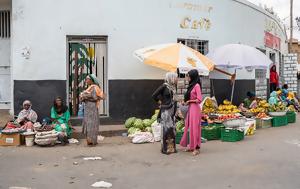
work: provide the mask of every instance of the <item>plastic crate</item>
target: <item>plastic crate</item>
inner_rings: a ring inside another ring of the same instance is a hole
[[[202,129],[201,133],[202,137],[208,140],[219,140],[221,137],[221,128],[224,128],[224,125],[222,124],[211,124],[207,127],[202,127]],[[216,127],[213,129],[207,129],[210,127]]]
[[[296,113],[294,112],[287,112],[287,117],[288,123],[295,123],[296,121]]]
[[[176,135],[175,140],[176,144],[180,144],[181,139],[184,133],[183,131],[179,131],[175,133],[177,134]],[[188,143],[189,141],[189,131],[188,133]]]
[[[221,131],[221,140],[225,142],[235,142],[240,141],[244,139],[244,132],[242,131],[240,131],[236,129],[227,129],[222,128]]]
[[[208,128],[212,126],[207,126],[209,127],[203,127],[201,133],[202,137],[208,140],[216,140],[220,139],[221,136],[220,129],[219,127],[215,127],[214,129],[210,129]]]
[[[288,119],[286,115],[284,116],[279,116],[273,117],[272,122],[272,127],[277,127],[284,126],[288,125]]]
[[[256,126],[258,129],[263,128],[261,129],[268,128],[272,127],[272,119],[266,120],[257,118],[256,121]]]

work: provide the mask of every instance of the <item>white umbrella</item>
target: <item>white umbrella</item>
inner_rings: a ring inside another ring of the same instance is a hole
[[[231,68],[240,69],[244,68],[249,69],[268,69],[273,62],[263,53],[255,48],[246,45],[240,44],[228,44],[215,49],[215,50],[211,51],[207,56],[209,58],[214,62],[216,67],[219,68]],[[231,95],[231,100],[232,102],[235,84],[235,80],[234,79]],[[236,74],[236,69],[235,72]]]
[[[214,62],[217,67],[222,68],[234,68],[239,69],[246,68],[259,69],[268,69],[271,64],[273,63],[265,54],[253,47],[241,44],[228,44],[215,49],[215,50],[211,51],[207,56],[209,58]]]

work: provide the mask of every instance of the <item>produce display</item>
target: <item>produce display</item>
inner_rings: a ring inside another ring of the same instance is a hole
[[[128,130],[128,136],[132,136],[137,133],[142,132],[151,132],[152,134],[152,130],[151,126],[157,119],[159,112],[159,110],[156,110],[154,115],[150,118],[152,119],[144,119],[144,120],[134,117],[128,118],[125,122],[125,128],[129,129]]]
[[[217,122],[221,123],[225,121],[226,120],[231,119],[235,119],[239,118],[239,116],[232,114],[228,115],[221,115],[217,117],[219,118],[215,119],[215,122]]]
[[[257,114],[256,118],[262,119],[263,118],[268,118],[269,116],[265,113],[261,113]]]
[[[229,102],[231,101],[225,100],[224,99],[223,104],[219,105],[217,112],[217,113],[222,114],[232,114],[239,113],[240,111],[237,106],[231,104],[233,103]]]
[[[130,117],[132,118],[127,119],[125,123],[125,127],[128,129],[132,127],[133,127],[133,125],[136,119],[135,117]]]
[[[246,134],[247,136],[252,135],[254,135],[254,130],[255,132],[254,126],[250,126],[252,127],[248,127],[250,128],[248,129]]]
[[[281,102],[277,103],[279,104],[272,105],[268,108],[269,112],[283,112],[287,110],[287,108],[285,104]]]
[[[255,108],[250,109],[249,112],[256,114],[257,113],[262,113],[267,112],[270,105],[268,104],[266,100],[261,100],[260,102],[259,100],[258,106]]]
[[[296,112],[296,110],[294,106],[292,105],[291,105],[286,109],[290,112]]]
[[[214,113],[216,112],[216,108],[215,108],[213,103],[211,99],[209,98],[207,99],[206,99],[203,105],[202,109],[202,113],[207,114]]]

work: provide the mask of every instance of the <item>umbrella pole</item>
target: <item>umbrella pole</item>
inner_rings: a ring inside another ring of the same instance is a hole
[[[236,70],[235,68],[235,73],[233,79],[232,77],[233,81],[232,79],[232,85],[231,98],[231,104],[233,100],[234,91],[235,87],[235,81],[236,77],[235,79],[236,74]]]

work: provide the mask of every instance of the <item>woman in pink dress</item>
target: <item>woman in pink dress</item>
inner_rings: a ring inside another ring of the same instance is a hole
[[[197,70],[192,70],[188,72],[188,77],[189,85],[186,93],[184,99],[185,104],[189,106],[187,114],[185,120],[185,127],[183,136],[181,140],[180,145],[184,147],[188,147],[189,148],[185,151],[189,151],[193,153],[193,155],[197,155],[200,153],[201,139],[201,113],[200,104],[202,100],[202,97],[200,83],[200,79],[199,74]],[[188,130],[189,132],[189,146],[188,143]]]

